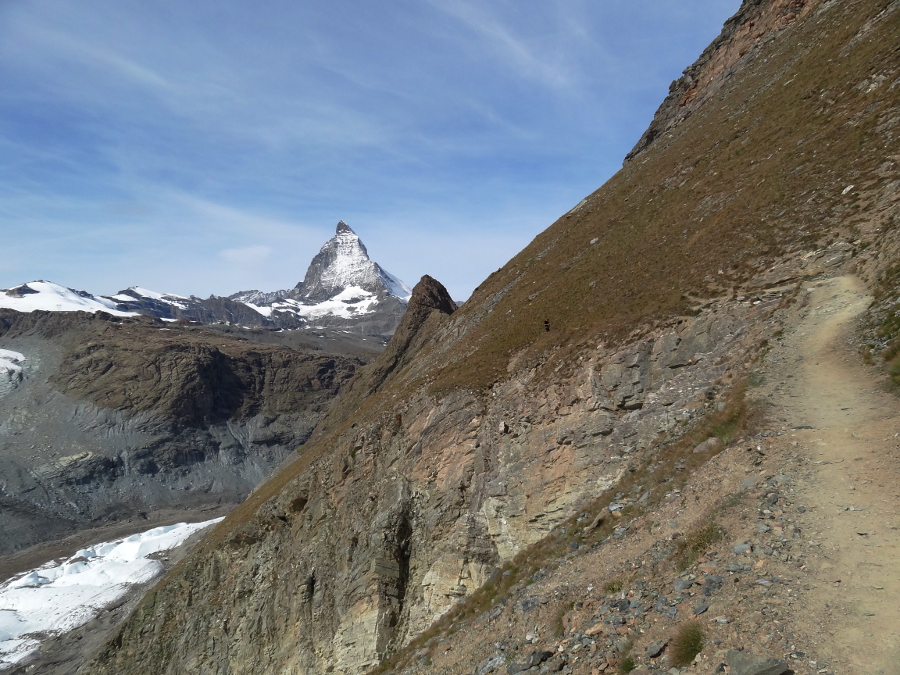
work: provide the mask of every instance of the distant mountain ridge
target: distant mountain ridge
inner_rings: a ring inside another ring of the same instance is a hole
[[[25,312],[37,310],[54,311],[103,311],[120,316],[148,315],[167,321],[185,321],[259,328],[287,329],[328,327],[368,335],[391,336],[403,315],[411,292],[407,285],[370,259],[366,248],[357,234],[342,219],[337,225],[335,236],[328,240],[311,262],[303,280],[292,289],[264,292],[256,290],[244,291],[225,297],[213,295],[205,299],[152,291],[135,285],[110,296],[95,295],[42,280],[0,290],[0,307]]]

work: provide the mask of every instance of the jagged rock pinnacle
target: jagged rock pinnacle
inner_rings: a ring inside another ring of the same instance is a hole
[[[339,220],[336,229],[336,234],[340,234],[345,232],[348,233],[355,234],[353,230],[342,220]]]
[[[449,294],[441,283],[429,275],[424,275],[414,288],[409,303],[409,309],[417,308],[421,306],[430,309],[436,309],[446,314],[452,314],[457,308],[456,304],[452,299]]]

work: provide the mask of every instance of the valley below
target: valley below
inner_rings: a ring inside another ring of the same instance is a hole
[[[147,522],[155,510],[192,511],[234,507],[308,436],[342,383],[363,362],[358,358],[259,345],[190,328],[170,328],[148,319],[76,314],[6,312],[2,339],[5,347],[24,357],[0,398],[0,518],[6,535],[0,543],[0,552],[9,553],[81,530],[134,519]]]

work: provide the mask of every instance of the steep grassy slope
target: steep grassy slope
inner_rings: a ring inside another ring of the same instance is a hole
[[[685,310],[694,298],[717,296],[738,288],[790,254],[821,247],[838,239],[872,241],[873,231],[858,229],[897,177],[878,170],[897,153],[900,124],[897,107],[900,16],[889,2],[804,3],[752,2],[742,8],[745,22],[785,24],[784,28],[757,37],[736,32],[746,42],[735,50],[730,42],[720,46],[725,64],[713,58],[709,67],[718,73],[707,86],[716,90],[709,98],[695,92],[689,117],[664,132],[608,182],[544,232],[479,287],[456,320],[471,331],[446,351],[447,366],[432,374],[436,386],[488,386],[504,373],[508,359],[519,350],[536,356],[558,345],[581,344],[599,334],[618,340],[643,323]],[[540,334],[546,317],[555,329],[549,336]],[[860,17],[876,17],[870,25],[860,26]],[[783,12],[779,23],[768,15]]]
[[[152,662],[164,673],[362,672],[404,644],[486,582],[498,567],[540,541],[579,509],[652,462],[712,412],[729,406],[744,369],[778,328],[778,313],[791,299],[792,280],[868,260],[866,270],[888,269],[873,263],[896,213],[900,75],[900,3],[881,0],[827,1],[748,0],[720,38],[674,87],[652,127],[621,171],[486,280],[458,312],[438,300],[442,292],[426,279],[417,288],[397,346],[360,372],[346,394],[317,429],[300,458],[259,489],[153,591],[83,673],[131,673]]]

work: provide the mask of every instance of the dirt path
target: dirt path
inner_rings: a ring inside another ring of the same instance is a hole
[[[798,478],[798,492],[808,508],[803,517],[808,576],[800,611],[795,614],[796,628],[814,644],[819,659],[839,673],[900,675],[900,492],[900,422],[898,397],[883,390],[872,367],[865,366],[848,339],[856,318],[872,301],[855,277],[840,277],[822,282],[809,292],[808,305],[770,354],[763,393],[775,418],[789,431],[778,440],[804,457],[806,470]],[[813,664],[799,672],[817,672]]]

